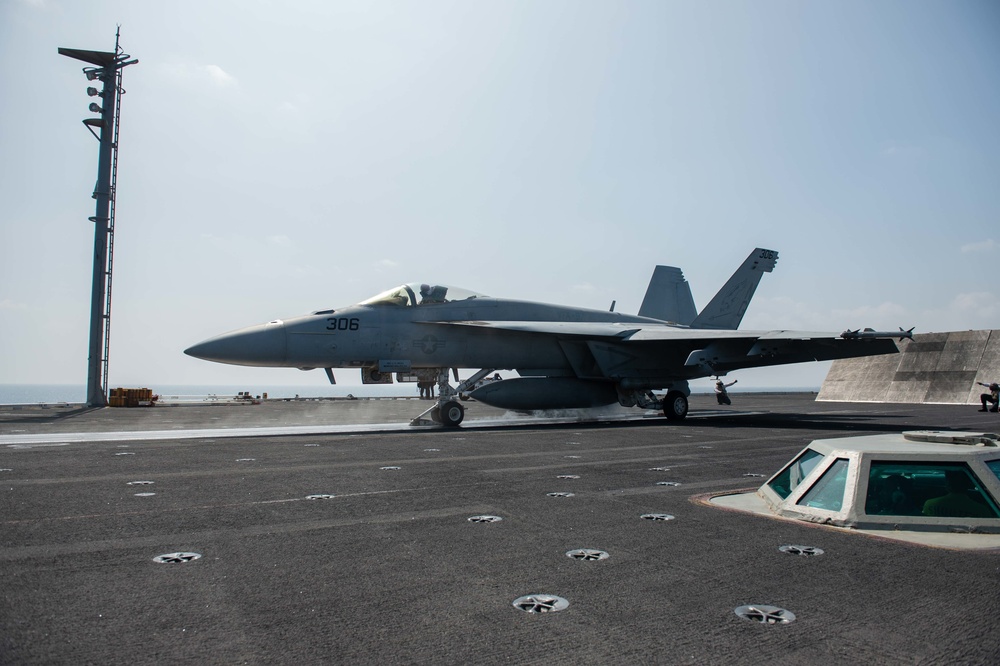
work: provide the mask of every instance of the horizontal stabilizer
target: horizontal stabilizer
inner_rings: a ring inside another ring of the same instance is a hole
[[[656,265],[638,314],[643,316],[688,326],[696,317],[697,313],[689,284],[678,267]]]
[[[772,272],[778,258],[778,252],[761,248],[756,248],[713,299],[691,323],[691,327],[701,329],[734,330],[738,328],[764,272]]]

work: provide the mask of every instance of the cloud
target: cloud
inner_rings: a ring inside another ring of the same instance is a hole
[[[378,268],[395,268],[399,266],[398,263],[390,259],[382,259],[376,262],[375,262],[374,266]]]
[[[931,308],[918,312],[909,324],[917,324],[917,333],[994,329],[1000,317],[1000,297],[994,293],[983,291],[958,293],[947,303],[938,308]]]
[[[16,302],[10,299],[4,299],[0,301],[0,310],[27,310],[27,305],[23,303]]]
[[[912,158],[924,156],[924,151],[921,147],[905,144],[888,144],[883,146],[880,152],[883,157],[899,159],[902,158]]]
[[[289,91],[292,94],[288,97],[283,99],[277,104],[277,110],[282,113],[291,114],[297,114],[305,112],[313,107],[313,98],[309,93],[299,90]]]
[[[202,67],[203,71],[208,75],[209,79],[218,85],[226,87],[237,85],[237,79],[225,71],[221,67],[211,64]]]
[[[876,306],[863,306],[855,309],[831,311],[834,317],[851,328],[870,326],[879,330],[894,330],[898,327],[916,326],[915,333],[994,329],[1000,317],[1000,296],[996,293],[985,291],[957,293],[951,300],[940,307],[921,309],[905,306],[892,302],[886,302]]]
[[[898,322],[904,317],[908,316],[906,307],[892,302],[885,302],[875,306],[866,305],[851,309],[831,310],[834,317],[845,321],[858,322],[856,326],[887,326],[886,322]]]
[[[238,87],[238,80],[219,66],[214,64],[204,65],[188,62],[174,62],[163,65],[163,71],[170,77],[179,82],[200,85],[220,89],[231,89]]]
[[[286,235],[259,236],[241,235],[236,233],[220,236],[209,233],[200,233],[199,250],[206,260],[217,264],[231,267],[237,274],[254,274],[259,272],[261,266],[266,266],[269,275],[297,279],[317,277],[323,273],[308,262],[308,256]]]
[[[877,305],[863,305],[853,308],[823,308],[816,302],[800,302],[787,297],[766,297],[758,296],[752,303],[740,328],[744,330],[767,330],[776,329],[827,332],[838,333],[846,328],[855,329],[869,327],[879,330],[893,330],[904,324],[908,327],[923,320],[916,317],[910,309],[898,303],[888,301]]]
[[[977,243],[972,243],[961,246],[961,252],[964,253],[991,252],[998,247],[998,243],[992,239],[988,239]]]
[[[1000,317],[1000,300],[995,294],[987,292],[960,293],[953,299],[949,309],[957,315],[962,321],[977,322],[982,326],[992,326]]]

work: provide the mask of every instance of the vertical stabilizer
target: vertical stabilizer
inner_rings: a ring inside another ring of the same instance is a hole
[[[691,323],[691,328],[729,330],[736,330],[739,326],[764,272],[771,272],[776,264],[778,252],[757,247],[712,300]]]
[[[638,314],[644,316],[684,325],[690,324],[695,318],[697,314],[690,287],[679,268],[667,266],[656,266],[650,281]]]

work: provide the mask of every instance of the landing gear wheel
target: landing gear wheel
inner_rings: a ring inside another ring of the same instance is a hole
[[[458,426],[464,418],[464,407],[458,402],[452,400],[441,406],[439,411],[440,417],[440,421],[444,426],[451,427]]]
[[[667,419],[672,421],[684,419],[688,412],[688,399],[681,391],[669,391],[666,396],[663,402],[663,411]]]

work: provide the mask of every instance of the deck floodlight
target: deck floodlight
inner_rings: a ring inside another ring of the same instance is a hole
[[[96,70],[90,69],[92,70],[86,70],[86,76],[89,81],[97,80],[98,76],[98,71]]]
[[[92,97],[97,96],[103,94],[94,87],[88,87],[87,90],[87,94]]]
[[[97,113],[101,113],[104,111],[103,110],[99,105],[95,103],[91,103],[89,106],[89,110],[92,112]]]

